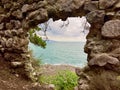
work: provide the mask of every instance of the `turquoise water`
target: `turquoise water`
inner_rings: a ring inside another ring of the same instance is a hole
[[[84,44],[86,43],[82,42],[47,42],[47,46],[46,49],[42,49],[42,48],[35,45],[31,43],[29,45],[30,50],[34,51],[33,52],[34,57],[39,58],[42,60],[42,63],[47,64],[68,64],[70,65],[82,67],[86,65],[87,63],[87,56],[84,52]]]

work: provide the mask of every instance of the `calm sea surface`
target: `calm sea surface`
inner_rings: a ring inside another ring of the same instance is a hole
[[[33,51],[33,56],[37,58],[40,58],[41,59],[43,64],[68,64],[70,65],[82,67],[86,65],[87,63],[87,56],[84,52],[84,47],[85,43],[83,42],[47,42],[47,46],[46,49],[42,49],[42,48],[35,45],[31,43],[29,45],[29,49]]]

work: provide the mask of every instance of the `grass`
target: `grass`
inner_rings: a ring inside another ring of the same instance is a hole
[[[64,70],[66,71],[61,71],[55,75],[54,76],[50,76],[46,77],[48,76],[43,76],[39,78],[39,80],[41,84],[54,84],[55,85],[55,89],[58,90],[74,90],[74,87],[77,86],[77,82],[78,78],[76,74],[75,73],[68,70]]]
[[[33,67],[40,67],[40,66],[42,63],[41,59],[39,59],[32,57],[31,59],[33,60],[31,60]]]
[[[42,65],[42,61],[39,57],[39,59],[34,57],[33,55],[33,51],[31,50],[29,50],[30,58],[31,62],[34,68],[35,67],[40,67],[41,63]]]

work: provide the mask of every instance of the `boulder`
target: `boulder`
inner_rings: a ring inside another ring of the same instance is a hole
[[[107,40],[103,40],[99,41],[100,40],[96,40],[93,38],[94,39],[90,38],[92,39],[88,39],[88,42],[85,46],[84,51],[87,53],[91,53],[90,57],[91,55],[94,56],[91,54],[95,54],[96,55],[98,53],[102,53],[108,51],[111,47],[113,45],[111,41]],[[107,47],[106,48],[106,46],[107,46]]]
[[[93,11],[98,10],[98,6],[97,8],[98,4],[98,1],[93,1],[91,2],[90,0],[89,2],[85,2],[84,6],[84,10],[89,11]]]
[[[56,5],[59,9],[59,11],[71,12],[73,8],[74,9],[78,9],[84,5],[85,1],[86,0],[59,0]]]
[[[104,20],[105,12],[101,10],[94,10],[96,11],[92,11],[86,15],[86,17],[88,21],[88,22],[92,24],[93,23],[102,23]]]
[[[106,9],[114,5],[118,0],[99,0],[99,8],[102,9]]]
[[[99,54],[97,55],[87,63],[91,66],[97,65],[98,66],[105,66],[106,64],[117,65],[118,65],[119,61],[118,59],[108,55],[109,54],[103,53],[104,54]]]
[[[107,22],[106,22],[102,28],[102,36],[109,38],[120,38],[120,20],[111,20]]]
[[[40,23],[44,21],[48,18],[47,10],[43,9],[36,10],[30,13],[29,13],[29,15],[27,16],[27,20],[30,21],[26,23],[26,21],[24,27],[27,28],[27,25],[28,27],[33,27],[33,26],[38,24],[38,21]],[[42,21],[40,22],[40,21]]]

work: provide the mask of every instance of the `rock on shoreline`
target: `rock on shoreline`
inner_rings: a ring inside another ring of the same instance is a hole
[[[77,67],[69,65],[62,65],[64,64],[58,65],[53,65],[47,64],[45,65],[41,65],[41,69],[42,75],[54,75],[58,73],[60,71],[68,70],[74,72],[75,72],[75,69],[79,67]]]

